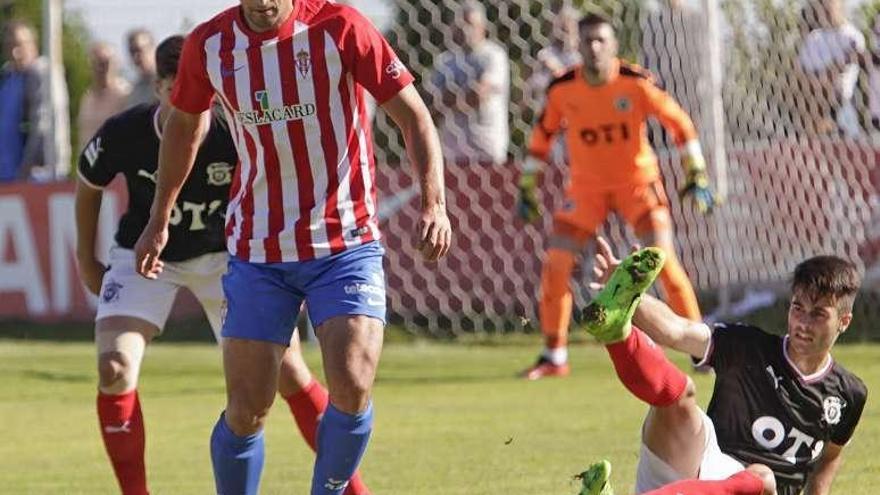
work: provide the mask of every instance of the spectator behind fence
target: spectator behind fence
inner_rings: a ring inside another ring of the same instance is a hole
[[[127,100],[131,90],[130,85],[118,75],[118,59],[112,47],[105,43],[99,42],[91,45],[89,58],[92,74],[92,82],[82,98],[77,119],[79,145],[77,150],[82,150],[89,140],[109,117],[124,110],[127,105]]]
[[[154,90],[154,83],[156,79],[155,42],[153,35],[147,30],[143,28],[138,28],[129,32],[127,36],[127,47],[131,62],[137,72],[132,84],[132,89],[127,102],[128,107],[144,103],[153,103],[157,101]]]
[[[441,138],[445,155],[453,162],[471,161],[496,164],[506,161],[509,140],[508,105],[509,100],[510,66],[506,50],[496,42],[487,39],[485,8],[477,2],[467,1],[462,7],[460,15],[456,13],[455,46],[439,55],[431,79],[438,96],[433,102],[442,117]]]
[[[563,75],[583,62],[578,49],[578,32],[577,23],[580,17],[579,11],[566,4],[552,20],[552,29],[549,38],[551,42],[537,53],[537,59],[539,66],[526,82],[530,108],[538,109],[543,107],[547,87],[552,80]]]
[[[799,49],[798,60],[808,97],[804,102],[804,122],[807,132],[817,134],[838,133],[851,137],[859,136],[862,132],[857,112],[852,102],[859,76],[859,64],[865,53],[865,39],[862,33],[846,19],[841,0],[817,0],[806,12],[805,19],[810,30]]]
[[[880,11],[871,19],[870,46],[869,52],[865,59],[867,65],[868,81],[868,101],[872,127],[874,131],[880,130]]]
[[[21,21],[14,20],[7,23],[3,31],[4,58],[8,61],[0,69],[0,182],[5,182],[30,178],[32,174],[55,165],[57,153],[53,151],[51,105],[48,96],[48,66],[45,60],[39,57],[35,31],[32,26]]]

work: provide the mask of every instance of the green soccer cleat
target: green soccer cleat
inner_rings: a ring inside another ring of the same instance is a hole
[[[615,495],[610,481],[611,469],[611,463],[605,459],[589,466],[587,470],[576,476],[577,479],[580,479],[583,485],[579,495]]]
[[[612,274],[605,286],[588,306],[580,314],[579,323],[602,344],[609,344],[624,340],[628,337],[631,327],[631,320],[642,295],[649,289],[662,269],[665,259],[665,254],[660,248],[650,247],[638,250],[625,258]]]

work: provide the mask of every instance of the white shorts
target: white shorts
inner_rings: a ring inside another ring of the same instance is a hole
[[[132,250],[115,247],[110,250],[109,269],[104,275],[97,308],[96,321],[110,316],[125,316],[139,318],[156,326],[162,331],[172,308],[178,290],[182,287],[189,289],[202,306],[215,336],[219,341],[221,325],[221,314],[224,301],[221,279],[227,268],[228,256],[226,252],[209,253],[183,262],[166,262],[163,271],[156,280],[148,280],[135,271],[135,255]]]
[[[705,480],[722,480],[744,470],[744,466],[733,458],[722,452],[718,444],[713,422],[702,410],[705,435],[705,444],[698,479]],[[636,479],[636,494],[640,494],[680,480],[685,478],[651,451],[643,442],[641,446]]]

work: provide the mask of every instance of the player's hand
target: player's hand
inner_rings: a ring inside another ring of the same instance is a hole
[[[595,280],[589,284],[590,289],[597,291],[603,288],[612,274],[621,263],[621,259],[617,258],[610,245],[604,237],[600,236],[596,237],[597,245],[597,250],[594,258],[593,269],[593,273],[595,276]],[[638,251],[642,247],[635,243],[631,248],[631,252]]]
[[[168,241],[169,234],[167,221],[155,220],[152,216],[135,245],[136,269],[139,274],[149,279],[156,279],[164,268],[164,264],[159,258],[160,255]]]
[[[424,260],[432,262],[436,261],[445,256],[450,247],[452,234],[451,225],[444,206],[437,205],[423,210],[418,223],[417,228],[418,249],[421,253]]]
[[[537,174],[523,171],[521,175],[518,186],[519,192],[516,208],[517,216],[524,221],[528,223],[533,223],[541,217],[541,207],[538,199],[537,186]]]
[[[698,211],[704,214],[711,214],[717,203],[714,195],[709,185],[708,177],[704,169],[696,168],[689,168],[685,185],[680,192],[681,198],[692,197]]]
[[[103,277],[108,268],[92,256],[84,259],[78,259],[78,264],[80,275],[85,286],[93,295],[99,295],[101,289]]]

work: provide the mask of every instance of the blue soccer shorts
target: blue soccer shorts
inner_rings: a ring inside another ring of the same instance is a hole
[[[374,241],[327,257],[297,262],[267,263],[252,263],[230,256],[227,273],[223,276],[223,288],[227,304],[221,337],[274,342],[285,346],[289,344],[302,303],[306,303],[312,324],[318,330],[322,323],[333,317],[349,315],[365,315],[386,322],[386,301],[383,262],[384,249],[379,241]]]

